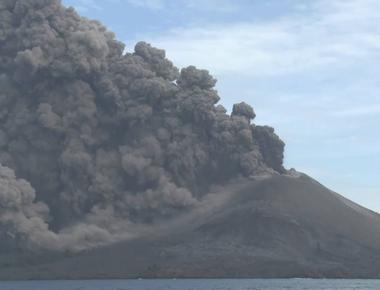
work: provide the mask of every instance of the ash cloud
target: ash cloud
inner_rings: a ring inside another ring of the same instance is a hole
[[[241,176],[249,177],[264,172],[285,172],[282,164],[284,145],[272,128],[251,123],[256,116],[252,108],[246,103],[235,104],[231,115],[218,103],[219,97],[214,87],[216,81],[208,72],[192,66],[179,70],[166,58],[164,50],[155,48],[144,42],[136,44],[134,53],[123,54],[124,46],[99,22],[80,17],[73,9],[63,7],[59,0],[0,0],[0,164],[0,204],[2,211],[0,218],[0,234],[2,243],[30,249],[78,250],[101,245],[136,235],[141,227],[178,214],[197,205],[212,185]]]

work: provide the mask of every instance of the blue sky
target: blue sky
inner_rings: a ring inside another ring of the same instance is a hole
[[[118,39],[126,43],[127,50],[132,51],[135,43],[141,39],[166,50],[168,56],[179,68],[193,64],[201,68],[205,68],[218,78],[218,87],[222,104],[229,108],[235,103],[244,100],[253,106],[257,114],[256,123],[274,126],[281,137],[286,143],[286,166],[308,173],[330,188],[367,207],[380,212],[380,128],[380,77],[378,73],[380,65],[380,1],[375,0],[153,0],[63,0],[64,5],[75,7],[80,14],[102,21],[108,28],[116,33]]]

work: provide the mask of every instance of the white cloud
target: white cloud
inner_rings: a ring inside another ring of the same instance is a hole
[[[157,36],[145,36],[156,46],[165,47],[170,58],[182,66],[193,64],[210,69],[214,73],[218,74],[231,73],[237,73],[253,75],[274,74],[285,74],[329,67],[346,67],[366,58],[369,54],[377,54],[380,47],[380,30],[377,24],[380,20],[380,1],[368,0],[334,0],[328,1],[320,0],[287,18],[279,19],[270,22],[252,23],[248,22],[227,24],[227,23],[208,25],[200,27],[187,27],[177,28]]]
[[[155,10],[160,9],[173,9],[174,6],[177,9],[185,9],[204,10],[209,11],[230,12],[234,12],[238,10],[239,6],[234,1],[230,0],[175,0],[177,1],[171,0],[127,0],[128,3],[138,7],[142,7]],[[107,0],[110,1],[121,1],[119,0]]]
[[[379,115],[380,117],[380,104],[371,104],[373,105],[369,105],[358,107],[353,107],[345,109],[342,109],[332,113],[333,116],[344,117],[355,117],[364,116],[366,117],[370,115]]]

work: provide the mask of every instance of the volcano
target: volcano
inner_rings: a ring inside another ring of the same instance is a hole
[[[380,216],[331,191],[303,173],[286,169],[283,164],[285,144],[271,127],[254,124],[256,113],[251,106],[243,102],[233,105],[231,112],[218,103],[220,98],[215,87],[216,81],[208,71],[191,66],[179,70],[166,56],[165,51],[144,42],[137,43],[133,52],[126,52],[124,45],[99,22],[82,17],[72,8],[65,8],[59,0],[0,0],[0,279],[50,279],[166,277],[326,277],[374,278],[380,276]]]
[[[146,236],[73,255],[68,254],[62,255],[42,253],[15,259],[15,256],[5,258],[0,271],[0,279],[53,279],[122,278],[278,278],[300,277],[326,278],[375,278],[380,276],[380,215],[362,207],[331,191],[304,174],[262,176],[256,179],[235,180],[226,186],[215,188],[215,192],[209,194],[198,208],[191,212],[185,213],[174,221],[156,226],[154,234],[147,230]]]

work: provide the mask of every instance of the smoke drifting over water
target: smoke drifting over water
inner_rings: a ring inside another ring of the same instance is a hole
[[[240,176],[250,176],[264,172],[285,172],[282,165],[284,144],[274,133],[273,128],[251,124],[255,116],[253,109],[245,103],[236,104],[230,116],[218,102],[219,98],[214,86],[216,81],[208,72],[191,66],[180,71],[165,57],[165,52],[141,41],[136,45],[134,53],[123,54],[124,46],[99,22],[80,17],[73,9],[63,7],[59,0],[0,0],[0,164],[0,243],[10,248],[65,250],[80,250],[109,243],[135,235],[141,227],[169,217],[196,206],[212,185]]]

